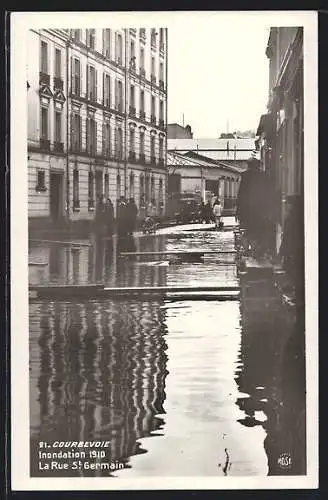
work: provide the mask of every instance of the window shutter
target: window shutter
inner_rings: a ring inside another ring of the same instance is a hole
[[[86,120],[86,150],[88,154],[90,151],[89,145],[90,143],[90,120],[88,117]]]
[[[97,100],[97,76],[98,72],[95,68],[95,84],[94,95],[95,93],[94,98],[96,102]]]
[[[74,74],[74,59],[75,58],[71,57],[70,72],[71,70],[71,93],[74,94],[75,92]]]
[[[74,116],[72,112],[70,115],[70,148],[72,152],[74,149],[74,138],[73,133],[74,135],[73,124],[73,120]],[[68,145],[67,146],[68,148]]]
[[[86,68],[86,97],[89,98],[89,66],[87,63]]]
[[[94,124],[94,152],[96,156],[97,154],[97,122],[95,119]]]
[[[118,81],[116,78],[115,83],[115,101],[116,109],[118,109],[118,102],[119,104],[118,97]]]

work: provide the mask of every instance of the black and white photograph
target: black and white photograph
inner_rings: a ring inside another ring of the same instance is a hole
[[[11,239],[12,487],[17,490],[46,489],[251,489],[316,487],[318,479],[317,350],[317,17],[315,12],[191,12],[14,13],[11,28]]]

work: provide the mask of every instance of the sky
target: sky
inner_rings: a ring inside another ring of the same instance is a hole
[[[168,36],[168,123],[179,123],[190,124],[195,138],[216,138],[223,132],[250,129],[256,131],[261,114],[265,113],[268,96],[269,61],[265,54],[270,28],[270,20],[256,19],[256,15],[250,16],[226,17],[223,12],[212,16],[189,18],[185,23],[179,22],[169,27]]]

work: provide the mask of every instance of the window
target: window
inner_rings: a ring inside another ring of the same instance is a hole
[[[73,211],[74,209],[78,209],[80,208],[79,195],[79,172],[77,168],[76,167],[73,171]]]
[[[146,31],[145,28],[141,28],[140,30],[139,28],[139,36],[140,38],[145,39],[146,35]]]
[[[156,107],[155,98],[153,95],[151,98],[151,123],[155,124],[156,122],[156,117],[155,115],[156,111]]]
[[[122,112],[123,110],[123,85],[121,80],[116,80],[116,109]]]
[[[140,93],[140,111],[144,112],[145,108],[145,94],[143,90]]]
[[[79,114],[75,113],[74,113],[72,117],[72,121],[71,126],[72,127],[71,132],[71,145],[72,151],[80,151],[81,147],[81,118]]]
[[[95,47],[95,29],[88,29],[87,28],[86,33],[87,44],[89,48],[94,49]]]
[[[46,42],[42,41],[41,42],[41,72],[47,74],[48,72],[48,46]]]
[[[151,76],[155,77],[155,58],[153,57],[151,57]]]
[[[55,114],[55,142],[60,143],[62,139],[62,113],[56,111]]]
[[[145,205],[145,188],[144,177],[141,173],[140,176],[140,201],[139,203],[140,207],[144,207]]]
[[[134,154],[135,154],[135,130],[132,128],[131,127],[129,134],[130,152]]]
[[[87,152],[91,155],[95,155],[97,152],[97,125],[96,121],[92,118],[87,118],[86,126],[86,136]]]
[[[37,178],[36,191],[46,191],[45,180],[45,171],[43,170],[37,170]]]
[[[117,174],[116,183],[116,195],[117,201],[118,201],[121,195],[121,179],[119,174]]]
[[[140,131],[140,157],[143,161],[145,158],[145,135],[144,131]]]
[[[135,44],[134,40],[131,40],[130,45],[130,56],[131,62],[134,61],[135,61]]]
[[[74,39],[74,40],[79,41],[81,40],[81,30],[79,29],[74,29],[76,30],[72,30],[72,35]]]
[[[107,201],[109,197],[109,174],[107,173],[105,173],[104,178],[104,194]]]
[[[118,33],[116,35],[116,61],[118,64],[122,64],[123,57],[122,53],[123,49],[122,40],[122,35]]]
[[[159,110],[159,116],[160,120],[164,120],[164,105],[163,101],[160,101]]]
[[[111,37],[111,30],[109,29],[104,29],[103,32],[103,53],[106,57],[110,58],[110,49],[111,45],[110,41]]]
[[[97,72],[93,66],[91,66],[87,65],[87,91],[88,99],[94,101],[98,100],[97,99]]]
[[[164,43],[164,29],[162,28],[160,28],[159,37],[160,45],[161,47]]]
[[[55,77],[57,78],[61,78],[61,50],[56,48],[55,51]]]
[[[123,153],[123,135],[121,127],[116,130],[116,155],[117,159],[122,159]]]
[[[161,179],[159,179],[158,195],[158,199],[160,208],[164,207],[163,206],[163,180]]]
[[[104,83],[103,88],[104,100],[103,104],[107,107],[110,107],[110,75],[106,74],[104,74]]]
[[[88,180],[88,209],[90,210],[94,209],[95,204],[94,203],[94,175],[92,171],[89,171]]]
[[[79,59],[75,58],[72,58],[71,61],[72,74],[71,75],[72,80],[71,83],[71,90],[72,94],[76,95],[80,95],[80,88],[81,74],[80,63]]]
[[[103,151],[103,155],[106,157],[110,157],[111,149],[111,130],[110,125],[109,123],[105,123],[104,126],[104,134]]]
[[[41,139],[44,140],[48,140],[48,108],[42,107],[41,110]]]
[[[131,199],[132,198],[134,198],[134,193],[135,195],[134,190],[135,192],[134,187],[134,175],[132,171],[130,174],[129,190]]]
[[[143,47],[141,47],[140,50],[140,69],[144,70],[145,64],[145,52]]]
[[[153,48],[156,48],[156,38],[157,32],[156,34],[156,29],[152,28],[151,31],[151,46],[152,44]]]
[[[155,156],[155,136],[151,136],[151,157],[152,161],[154,160]]]
[[[161,61],[159,68],[159,79],[162,81],[164,81],[164,66],[162,62]]]
[[[151,178],[151,200],[153,204],[155,201],[155,181],[153,175]]]
[[[164,142],[163,137],[160,137],[159,140],[159,160],[162,161],[163,161],[164,157],[163,159],[164,154],[163,156],[164,150]]]
[[[130,114],[135,115],[135,87],[132,85],[131,84],[130,91]]]

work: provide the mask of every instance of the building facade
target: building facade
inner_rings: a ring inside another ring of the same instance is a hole
[[[115,208],[119,197],[134,198],[139,209],[152,200],[159,215],[165,212],[167,185],[166,167],[167,81],[167,30],[163,28],[141,29],[67,29],[29,30],[29,58],[27,72],[28,116],[28,148],[29,220],[31,225],[39,226],[65,222],[90,222],[94,219],[99,196],[110,198]]]
[[[278,251],[281,243],[282,233],[287,214],[287,202],[290,197],[303,197],[304,159],[304,106],[303,83],[303,29],[296,27],[281,27],[277,28],[271,28],[266,53],[269,60],[269,96],[267,113],[261,117],[257,132],[257,146],[261,155],[262,168],[269,176],[275,192],[271,209],[275,224],[275,250]]]

